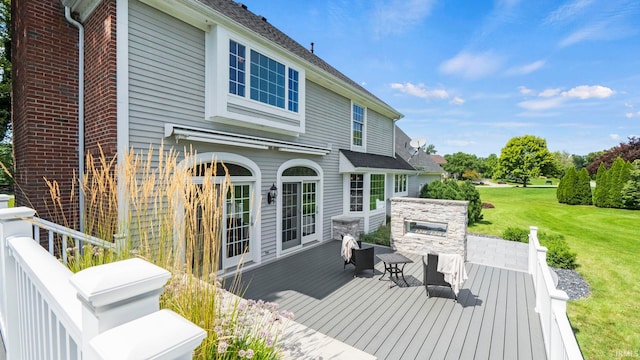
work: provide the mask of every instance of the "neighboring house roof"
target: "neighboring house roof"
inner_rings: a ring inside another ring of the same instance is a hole
[[[296,55],[353,87],[386,107],[391,111],[395,112],[394,116],[402,117],[402,115],[376,96],[314,54],[308,49],[303,46],[269,23],[266,18],[257,15],[251,12],[243,3],[227,0],[197,0],[247,28]]]
[[[445,164],[447,163],[446,159],[442,156],[441,155],[433,154],[434,155],[430,155],[431,159],[435,162],[440,165]]]
[[[378,169],[411,171],[416,169],[412,166],[396,154],[396,157],[393,157],[375,154],[366,153],[340,149],[340,153],[342,153],[355,169],[361,168],[362,169]]]
[[[445,173],[441,166],[432,159],[431,156],[422,151],[418,152],[412,157],[409,151],[409,144],[411,140],[409,136],[396,126],[395,141],[395,152],[416,169],[428,173]]]

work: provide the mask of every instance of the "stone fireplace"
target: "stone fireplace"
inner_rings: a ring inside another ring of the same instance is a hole
[[[413,198],[391,198],[391,247],[397,251],[424,255],[430,253],[436,254],[443,253],[459,254],[467,261],[467,221],[468,201]]]

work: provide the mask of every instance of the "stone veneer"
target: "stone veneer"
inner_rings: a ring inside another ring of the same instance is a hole
[[[467,221],[468,201],[444,200],[417,198],[403,198],[391,198],[391,246],[395,251],[424,255],[430,253],[447,253],[460,254],[467,261]],[[407,233],[405,220],[431,222],[446,225],[446,232],[441,236],[425,234]]]

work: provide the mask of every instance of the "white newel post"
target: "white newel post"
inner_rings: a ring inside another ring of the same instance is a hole
[[[529,274],[533,275],[535,280],[537,254],[536,249],[537,241],[534,241],[534,239],[537,239],[537,234],[538,228],[535,226],[530,226],[529,242],[528,253],[528,270]]]
[[[78,292],[78,297],[83,304],[82,315],[83,342],[82,347],[85,359],[138,359],[155,358],[188,359],[205,336],[206,332],[185,319],[168,310],[159,311],[159,298],[165,284],[170,277],[170,272],[141,259],[130,259],[87,269],[72,276],[70,281]]]
[[[12,198],[8,195],[4,194],[0,194],[0,209],[4,209],[9,207],[8,206],[9,200]]]
[[[25,218],[31,218],[35,215],[35,210],[24,207],[8,208],[0,209],[0,319],[0,328],[5,344],[8,359],[21,359],[22,355],[20,352],[20,339],[18,306],[15,259],[10,255],[7,243],[7,239],[13,237],[32,237],[32,224],[22,219]]]

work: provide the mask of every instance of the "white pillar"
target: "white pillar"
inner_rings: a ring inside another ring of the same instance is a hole
[[[528,271],[530,275],[535,275],[536,269],[536,264],[537,254],[536,249],[538,241],[537,240],[537,232],[538,228],[535,226],[530,226],[529,242],[528,253]]]
[[[7,245],[7,238],[24,236],[28,237],[32,237],[32,224],[22,219],[25,218],[31,218],[35,215],[35,210],[24,207],[17,208],[10,208],[0,209],[0,328],[5,344],[8,359],[21,359],[22,355],[20,351],[19,323],[16,275],[16,270],[15,259],[13,258]]]
[[[135,258],[93,267],[84,270],[72,276],[69,281],[78,290],[78,297],[83,304],[82,315],[83,342],[82,347],[84,353],[90,349],[89,343],[91,339],[108,330],[123,324],[158,311],[159,307],[159,298],[165,284],[170,277],[170,272],[143,260]]]
[[[8,208],[8,203],[11,198],[11,196],[4,194],[0,194],[0,209],[3,209]]]

